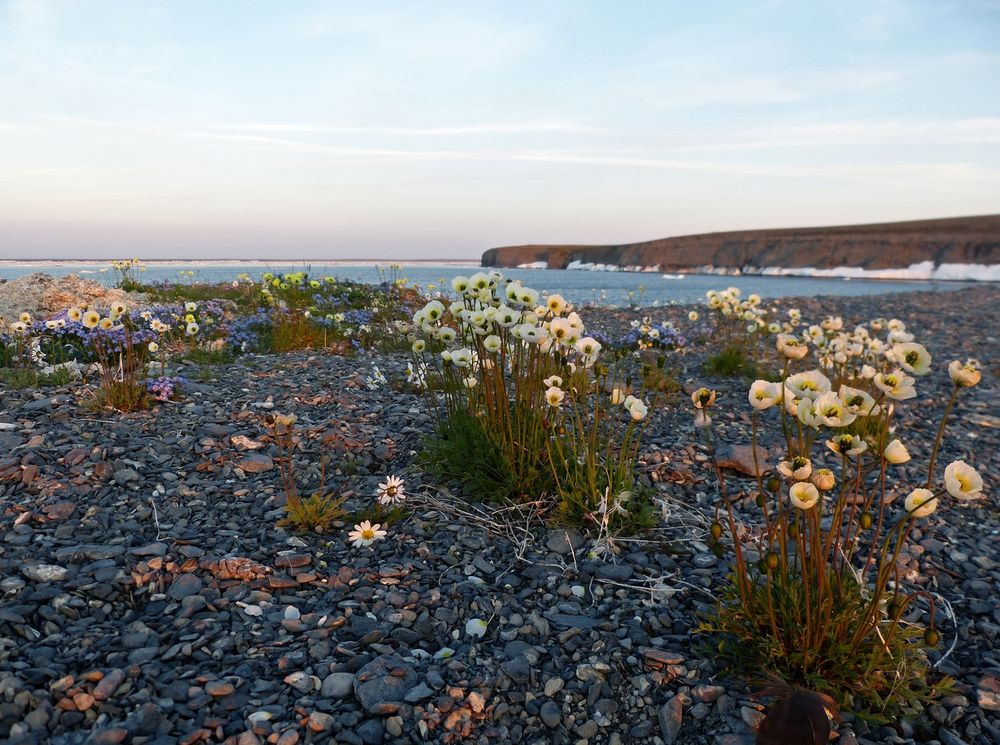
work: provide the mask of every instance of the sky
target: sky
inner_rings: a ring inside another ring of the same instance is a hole
[[[1000,0],[741,0],[736,2],[535,0],[431,2],[344,2],[245,0],[0,0],[0,258],[468,259],[493,246],[529,243],[619,243],[722,230],[842,224],[996,213],[1000,205]]]

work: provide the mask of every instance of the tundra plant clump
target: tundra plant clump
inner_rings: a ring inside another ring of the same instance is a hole
[[[959,460],[947,466],[942,479],[934,467],[950,410],[960,392],[980,380],[975,362],[951,362],[952,393],[932,447],[925,474],[918,483],[905,483],[899,466],[912,460],[905,436],[895,431],[897,405],[916,396],[916,380],[932,372],[930,354],[907,333],[901,320],[878,320],[844,333],[840,319],[830,318],[799,336],[781,333],[775,341],[783,366],[780,382],[757,380],[749,388],[754,452],[763,426],[780,434],[786,452],[776,471],[759,474],[753,495],[730,492],[718,468],[722,504],[711,534],[719,542],[728,531],[733,559],[732,585],[706,629],[717,633],[718,650],[736,669],[749,674],[776,676],[787,683],[831,695],[839,705],[878,719],[937,695],[951,683],[945,678],[933,682],[925,650],[938,644],[939,599],[930,591],[912,587],[898,563],[914,526],[931,515],[948,496],[963,503],[979,497],[983,482],[974,468]],[[760,518],[752,524],[741,522],[735,505],[743,496],[753,496]],[[704,410],[714,404],[714,396],[696,394],[695,406],[702,422],[711,422]],[[818,367],[808,364],[812,354]]]
[[[508,498],[538,502],[559,520],[602,530],[601,526],[631,526],[642,511],[634,476],[635,456],[648,411],[645,403],[629,393],[616,368],[601,360],[602,343],[587,335],[582,319],[562,296],[553,293],[543,301],[539,292],[495,272],[455,277],[451,284],[455,300],[433,299],[413,315],[412,322],[398,327],[412,348],[411,380],[423,386],[437,421],[436,438],[429,443],[427,461],[437,475],[460,480],[471,498]]]

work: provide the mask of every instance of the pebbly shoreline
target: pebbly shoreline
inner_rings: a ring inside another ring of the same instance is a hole
[[[375,365],[392,381],[403,378],[404,355],[293,354],[247,356],[228,366],[178,369],[190,379],[186,400],[151,413],[117,416],[86,409],[74,388],[0,392],[0,739],[16,743],[254,743],[339,742],[719,743],[751,745],[763,706],[745,683],[722,676],[692,633],[725,577],[727,563],[710,553],[704,534],[716,503],[713,478],[684,397],[653,411],[641,459],[665,510],[657,529],[626,544],[615,564],[586,558],[584,537],[521,515],[505,524],[465,507],[460,515],[447,491],[426,481],[413,462],[431,422],[416,394],[387,385],[372,391],[365,381]],[[782,299],[777,307],[799,307],[809,319],[839,313],[849,325],[876,316],[901,317],[934,356],[936,373],[921,381],[919,405],[903,407],[904,425],[931,432],[949,391],[943,366],[952,358],[978,357],[984,364],[982,383],[956,405],[941,459],[963,458],[980,470],[987,497],[970,507],[949,503],[921,525],[903,562],[914,578],[948,599],[957,617],[930,655],[935,662],[958,640],[938,670],[957,679],[956,690],[917,719],[873,727],[848,715],[839,743],[988,743],[1000,741],[1000,517],[992,487],[1000,481],[999,287],[986,286],[954,291],[883,296]],[[302,481],[316,486],[321,456],[331,457],[327,478],[353,512],[370,504],[375,486],[390,473],[405,476],[412,512],[369,550],[349,547],[346,527],[323,537],[274,527],[282,512],[280,483],[262,417],[273,411],[297,414],[304,437],[296,456]],[[694,349],[672,358],[686,386],[710,385],[720,392],[716,434],[727,444],[749,442],[744,379],[710,379],[700,372],[705,350]],[[683,326],[689,307],[585,312],[589,328],[614,333],[645,314]],[[481,639],[466,632],[473,618],[489,622]],[[913,484],[920,475],[904,464],[899,481]]]

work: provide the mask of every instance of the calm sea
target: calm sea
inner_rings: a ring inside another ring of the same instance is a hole
[[[959,282],[844,279],[834,278],[695,275],[664,275],[652,272],[628,272],[531,269],[504,269],[504,275],[522,280],[526,285],[542,291],[558,292],[575,304],[627,305],[633,303],[643,306],[696,303],[702,301],[707,290],[736,286],[746,295],[756,293],[766,298],[826,295],[867,295],[922,290],[952,290],[975,283]],[[148,263],[142,281],[209,282],[233,281],[244,272],[258,279],[263,272],[275,273],[305,271],[316,277],[330,276],[367,283],[379,283],[391,264],[304,263],[283,265],[249,262],[220,264]],[[42,272],[57,276],[75,273],[105,284],[113,284],[114,278],[108,263],[78,263],[62,264],[53,262],[21,263],[0,263],[0,279],[12,279],[34,272]],[[402,264],[397,275],[432,291],[447,286],[451,278],[459,274],[467,275],[480,270],[477,264],[444,263],[440,264]],[[188,271],[195,273],[193,278],[180,274]]]

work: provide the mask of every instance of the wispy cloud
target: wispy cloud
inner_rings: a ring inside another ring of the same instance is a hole
[[[365,134],[382,135],[453,136],[491,134],[563,133],[576,132],[586,133],[602,131],[600,128],[570,123],[554,122],[524,122],[442,126],[414,127],[399,127],[374,125],[342,126],[331,126],[307,124],[279,123],[252,123],[215,125],[208,128],[223,131],[241,131],[287,133]]]

